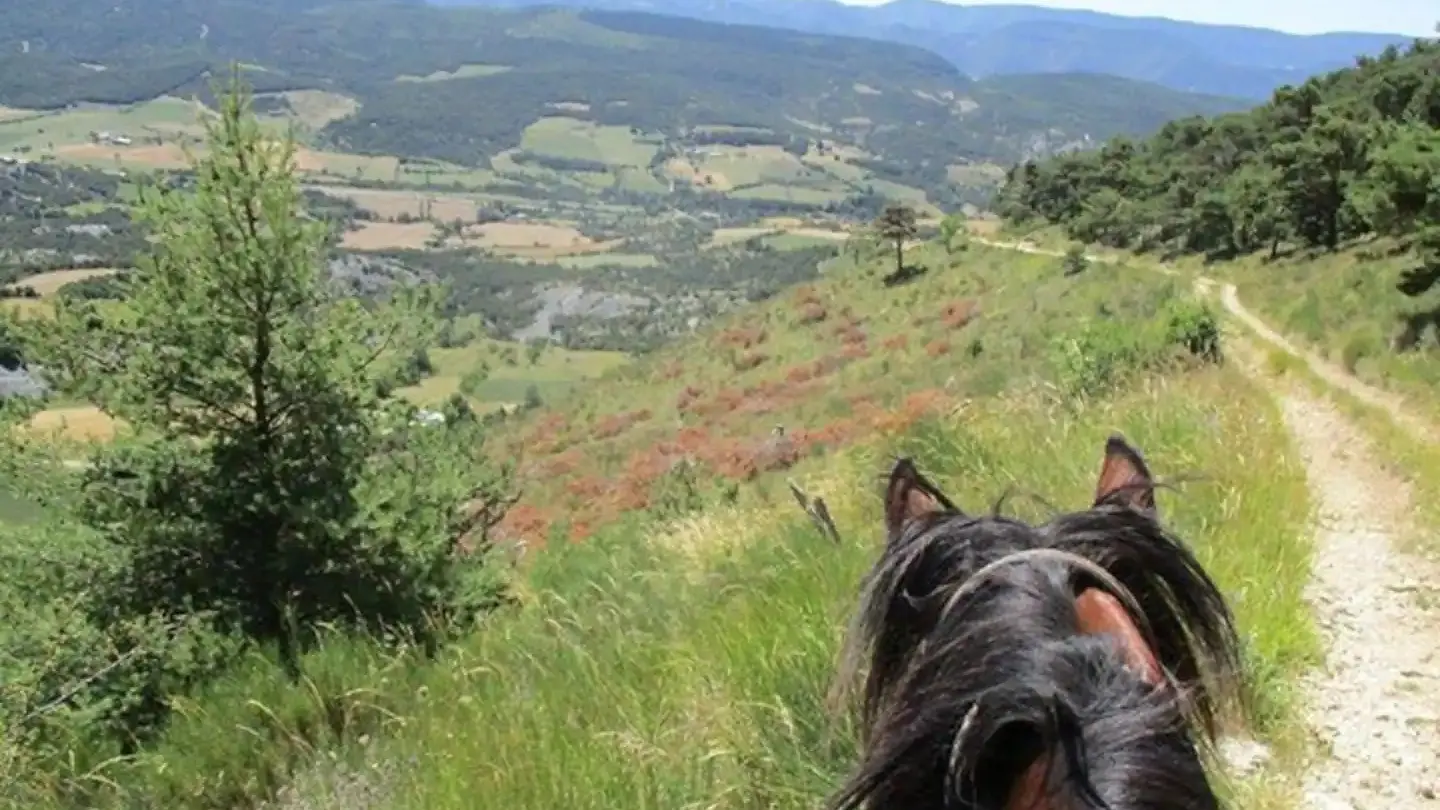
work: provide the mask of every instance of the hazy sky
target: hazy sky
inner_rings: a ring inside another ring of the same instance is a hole
[[[965,5],[1011,4],[1086,9],[1132,16],[1157,16],[1198,22],[1249,25],[1299,33],[1315,33],[1331,31],[1365,31],[1424,36],[1433,35],[1435,23],[1440,21],[1440,3],[1435,0],[964,0]],[[841,0],[850,4],[877,5],[883,0]]]

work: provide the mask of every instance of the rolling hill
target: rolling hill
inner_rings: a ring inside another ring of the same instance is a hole
[[[852,6],[829,0],[727,0],[671,0],[663,4],[664,13],[728,23],[760,24],[828,35],[862,36],[923,47],[941,55],[972,77],[1038,73],[1105,73],[1161,85],[1183,91],[1262,99],[1281,85],[1301,83],[1310,76],[1349,65],[1358,54],[1376,55],[1388,46],[1409,44],[1410,36],[1346,32],[1304,36],[1251,27],[1199,24],[1160,18],[1134,18],[1096,12],[1019,5],[965,6],[929,0],[896,0],[876,6]],[[620,10],[660,10],[651,0],[433,0],[440,5],[530,6],[539,4]]]
[[[0,14],[0,105],[21,110],[56,110],[79,104],[134,105],[167,95],[206,97],[208,79],[231,59],[245,65],[244,76],[275,110],[294,109],[296,92],[325,93],[324,110],[308,116],[313,144],[339,151],[428,163],[437,175],[473,169],[467,183],[555,197],[657,195],[674,189],[719,192],[805,207],[919,190],[941,205],[984,196],[956,181],[952,166],[1001,163],[1085,145],[1120,133],[1146,133],[1178,114],[1216,112],[1241,106],[1232,99],[1191,95],[1102,77],[973,81],[935,54],[908,45],[630,12],[541,9],[434,8],[417,2],[283,3],[276,0],[163,0],[164,9],[108,0],[68,0],[58,4],[10,6]],[[726,164],[758,156],[772,165],[731,170]]]

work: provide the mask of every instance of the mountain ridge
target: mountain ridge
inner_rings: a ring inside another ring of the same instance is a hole
[[[617,10],[646,10],[719,22],[761,24],[815,33],[855,35],[915,45],[939,53],[971,77],[1044,72],[1110,73],[1183,91],[1262,100],[1283,84],[1300,84],[1309,76],[1348,66],[1359,55],[1375,55],[1388,46],[1406,46],[1414,36],[1360,32],[1293,34],[1258,27],[1185,22],[1161,17],[1129,17],[1085,10],[1055,9],[1025,5],[961,6],[929,0],[900,0],[877,6],[853,6],[829,0],[758,3],[746,1],[678,0],[661,5],[647,0],[430,0],[444,7],[468,6],[519,7],[540,5]],[[1059,57],[1042,64],[1033,39],[1035,25],[1048,25]],[[1138,32],[1146,37],[1137,43],[1133,37]]]

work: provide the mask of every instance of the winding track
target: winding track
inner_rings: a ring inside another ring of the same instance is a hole
[[[1327,647],[1324,667],[1305,678],[1306,718],[1325,751],[1302,775],[1304,805],[1319,810],[1434,810],[1440,807],[1440,565],[1400,550],[1396,540],[1408,527],[1410,488],[1377,463],[1367,439],[1333,404],[1295,385],[1279,390],[1250,363],[1241,365],[1271,389],[1306,466],[1307,478],[1318,513],[1312,573],[1307,593]],[[1367,384],[1308,350],[1296,346],[1244,307],[1233,284],[1220,284],[1203,276],[1194,280],[1197,294],[1209,298],[1219,286],[1222,308],[1262,341],[1301,360],[1321,380],[1384,412],[1419,441],[1436,441],[1437,430],[1406,410],[1398,396]],[[1059,257],[1062,253],[1023,243],[998,242],[976,237],[983,245]],[[1113,263],[1115,259],[1091,255],[1091,261]],[[1175,271],[1163,265],[1155,269],[1174,276]]]

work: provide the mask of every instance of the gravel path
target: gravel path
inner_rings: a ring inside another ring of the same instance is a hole
[[[1308,720],[1330,753],[1308,769],[1304,782],[1305,805],[1318,810],[1378,810],[1382,808],[1440,808],[1440,609],[1440,573],[1435,565],[1396,549],[1397,522],[1408,513],[1408,489],[1373,462],[1364,438],[1333,406],[1310,396],[1286,393],[1278,397],[1286,421],[1306,461],[1307,473],[1319,510],[1313,575],[1307,593],[1328,646],[1324,668],[1306,681]]]
[[[1440,810],[1440,564],[1400,551],[1396,541],[1410,511],[1410,488],[1375,462],[1369,442],[1333,404],[1297,388],[1276,392],[1283,416],[1306,463],[1308,482],[1318,509],[1314,565],[1307,593],[1326,644],[1325,664],[1304,681],[1307,719],[1322,745],[1320,755],[1303,777],[1304,806],[1320,810]],[[1373,387],[1283,337],[1242,305],[1234,286],[1203,277],[1196,279],[1196,292],[1207,297],[1218,287],[1221,305],[1266,343],[1301,359],[1318,378],[1383,411],[1419,441],[1435,441],[1440,433],[1407,411],[1400,397]],[[1031,245],[976,240],[993,246],[1046,255],[1061,254]]]

